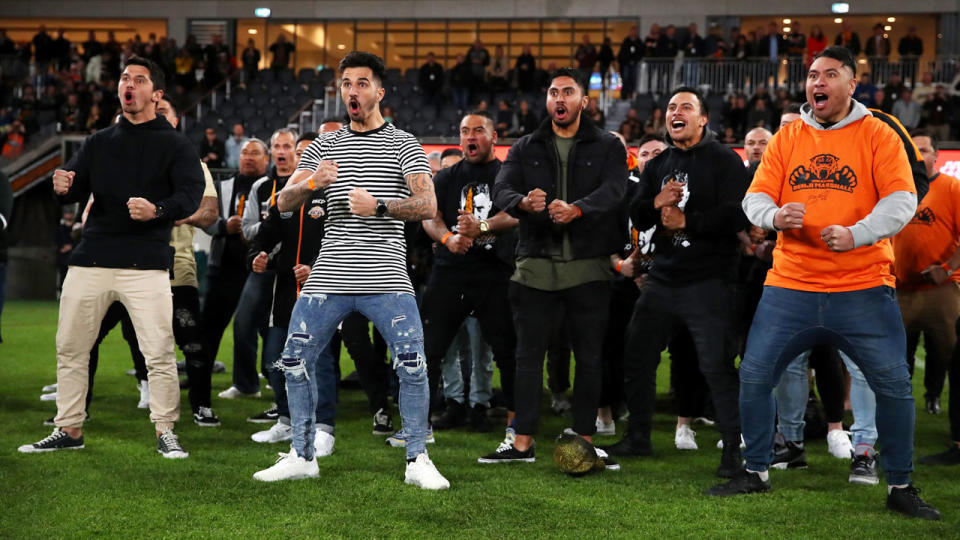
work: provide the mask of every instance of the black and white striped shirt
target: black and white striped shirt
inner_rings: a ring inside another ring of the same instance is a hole
[[[411,196],[404,176],[420,173],[432,174],[422,146],[414,137],[386,122],[382,127],[368,132],[355,132],[346,127],[317,139],[304,151],[297,169],[315,171],[323,159],[338,163],[338,178],[325,190],[328,203],[324,238],[318,257],[302,290],[303,294],[353,294],[414,293],[406,268],[406,253],[403,221],[388,217],[360,217],[350,213],[348,193],[356,187],[363,188],[379,199],[397,199]]]

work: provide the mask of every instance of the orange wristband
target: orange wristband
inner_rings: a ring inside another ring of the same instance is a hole
[[[583,213],[581,209],[577,206],[576,205],[572,205],[577,211],[577,218],[582,217]]]
[[[316,184],[315,183],[312,178],[309,178],[307,183],[308,187],[312,190],[316,190],[317,188]]]
[[[941,264],[941,268],[942,268],[946,271],[948,275],[952,275],[954,271],[949,265],[946,261],[945,263]]]
[[[617,273],[622,273],[621,270],[622,265],[624,261],[621,259],[617,264],[615,268]]]
[[[444,244],[445,246],[445,243],[450,237],[454,235],[455,234],[451,232],[447,232],[441,239],[441,244]]]

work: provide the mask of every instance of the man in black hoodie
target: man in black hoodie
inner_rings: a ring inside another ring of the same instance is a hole
[[[589,440],[593,437],[601,387],[600,353],[606,325],[609,301],[610,255],[621,250],[625,240],[617,210],[626,190],[626,152],[621,142],[580,114],[589,101],[580,71],[564,67],[553,74],[547,96],[548,117],[537,131],[515,142],[496,177],[493,193],[493,205],[519,220],[516,270],[511,278],[509,294],[517,337],[515,400],[515,440],[506,439],[496,451],[480,459],[482,463],[529,462],[535,461],[533,436],[537,430],[544,357],[556,324],[569,323],[576,364],[573,431]]]
[[[625,390],[630,415],[627,435],[619,442],[606,449],[610,454],[623,456],[652,454],[650,435],[656,390],[656,369],[663,349],[682,324],[688,329],[694,341],[701,371],[709,383],[724,444],[723,456],[717,475],[731,477],[740,467],[740,433],[738,407],[738,378],[734,363],[735,355],[729,285],[734,278],[738,256],[738,234],[748,223],[739,205],[748,185],[746,170],[737,154],[718,142],[706,126],[708,114],[703,97],[693,88],[681,87],[674,90],[667,108],[667,129],[673,145],[647,164],[640,179],[640,192],[631,204],[631,218],[638,230],[656,225],[654,237],[657,246],[644,291],[635,307],[628,331],[625,356]]]
[[[179,392],[172,326],[173,311],[169,272],[174,254],[169,246],[173,223],[191,215],[198,209],[205,185],[199,159],[191,144],[156,113],[156,104],[163,96],[164,74],[154,62],[133,56],[126,64],[118,89],[123,115],[117,124],[90,136],[64,169],[56,170],[52,181],[62,204],[84,202],[93,194],[94,201],[79,245],[74,250],[62,292],[57,336],[58,376],[58,412],[53,433],[41,441],[18,448],[24,453],[83,448],[82,426],[88,378],[89,354],[108,306],[116,299],[122,302],[132,318],[149,373],[151,420],[156,426],[158,452],[168,459],[188,457],[173,431],[173,424],[179,417]]]

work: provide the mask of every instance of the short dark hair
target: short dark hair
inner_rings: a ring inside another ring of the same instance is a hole
[[[708,106],[702,94],[695,88],[687,86],[680,86],[673,90],[670,95],[670,100],[676,95],[680,93],[689,93],[694,94],[698,101],[700,109],[701,116],[708,116],[709,111]]]
[[[463,157],[463,151],[458,148],[446,148],[441,154],[441,160],[447,157],[452,156]]]
[[[297,145],[301,142],[306,141],[312,141],[318,138],[319,135],[313,131],[307,131],[299,136],[296,141],[295,145]]]
[[[781,114],[791,113],[792,114],[801,114],[801,104],[793,102],[787,105],[783,110]]]
[[[160,99],[167,102],[169,106],[169,109],[172,110],[175,116],[179,116],[179,112],[172,100],[165,98]]]
[[[638,141],[637,146],[640,147],[647,143],[655,141],[660,142],[666,144],[666,142],[662,136],[655,134],[650,134],[646,134]]]
[[[377,81],[378,85],[383,86],[386,71],[385,64],[382,58],[374,54],[362,51],[355,50],[347,54],[341,61],[339,65],[339,71],[342,75],[346,68],[365,67],[371,69],[374,77]]]
[[[550,78],[550,82],[560,77],[571,77],[580,88],[585,96],[587,93],[587,84],[581,71],[578,70],[571,67],[562,67],[553,72]]]
[[[920,137],[926,137],[930,138],[932,147],[935,151],[939,151],[939,140],[937,136],[931,131],[924,129],[914,129],[910,134],[911,138]]]
[[[461,119],[462,123],[463,119],[469,116],[479,116],[485,118],[486,122],[491,126],[491,128],[495,127],[495,123],[493,117],[489,112],[490,111],[474,109],[465,113]]]
[[[163,70],[154,62],[150,59],[138,56],[132,56],[125,63],[122,71],[132,65],[141,66],[147,68],[149,72],[150,79],[153,84],[154,91],[165,91],[165,76]]]
[[[815,60],[821,57],[827,57],[841,62],[845,66],[851,69],[853,76],[857,76],[857,70],[856,61],[852,53],[846,47],[838,46],[829,46],[814,57]]]

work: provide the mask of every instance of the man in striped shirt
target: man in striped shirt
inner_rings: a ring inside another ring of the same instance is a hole
[[[333,425],[315,423],[316,389],[335,374],[333,363],[317,361],[338,326],[350,313],[359,312],[370,319],[389,343],[400,384],[399,406],[406,437],[406,482],[427,489],[446,489],[450,483],[438,472],[426,453],[429,396],[421,322],[405,263],[404,221],[418,221],[434,217],[437,207],[429,164],[417,139],[384,121],[378,105],[386,93],[382,85],[385,71],[383,60],[372,54],[354,50],[340,62],[341,94],[350,118],[350,125],[313,142],[304,152],[297,170],[280,193],[277,203],[280,212],[295,210],[318,189],[324,189],[329,206],[322,248],[294,308],[281,361],[286,378],[293,437],[292,449],[271,467],[253,475],[263,481],[318,477],[316,458],[333,452]],[[324,441],[318,453],[314,446],[315,435]]]

